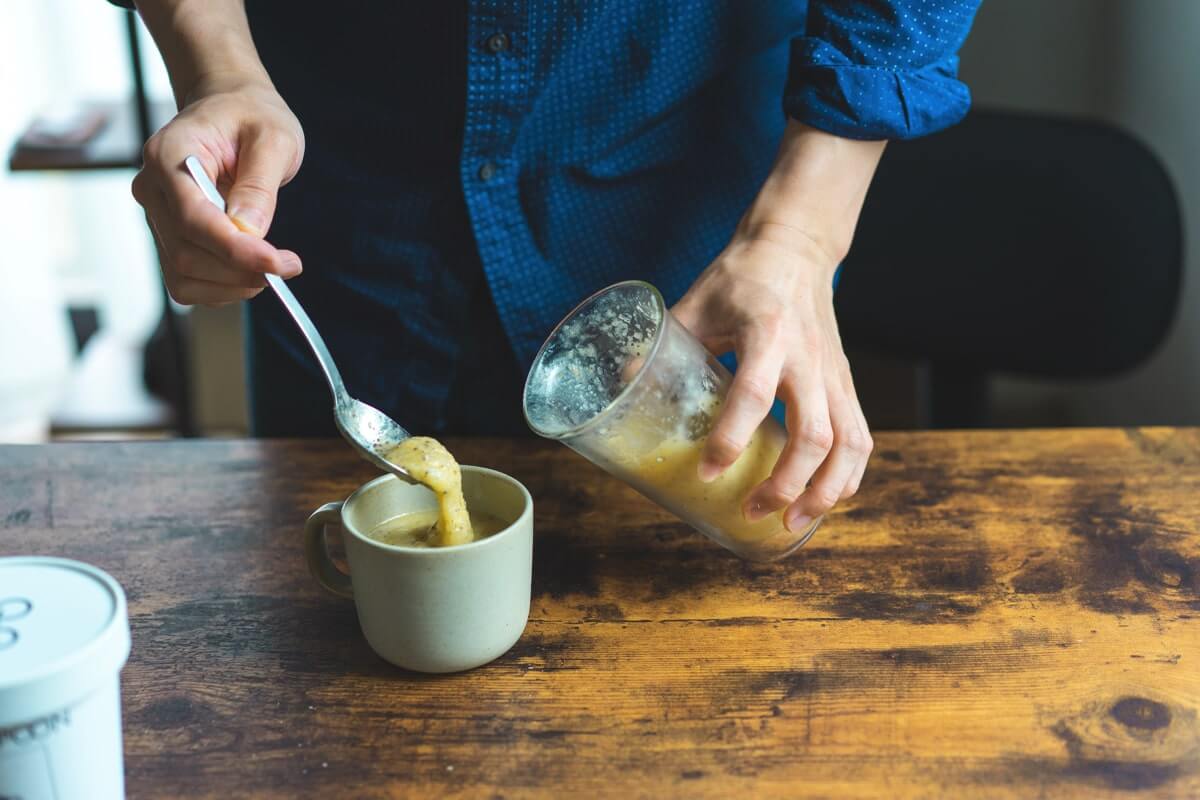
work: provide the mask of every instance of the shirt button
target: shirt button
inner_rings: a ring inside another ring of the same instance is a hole
[[[492,53],[497,54],[506,51],[509,47],[510,41],[508,36],[503,33],[497,33],[490,36],[486,41],[487,49]]]
[[[486,182],[491,180],[496,174],[498,168],[494,163],[489,161],[481,165],[478,172],[479,179]]]

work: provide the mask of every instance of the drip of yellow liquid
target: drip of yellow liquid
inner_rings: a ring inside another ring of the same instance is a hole
[[[415,480],[432,490],[437,497],[439,506],[434,546],[450,546],[468,543],[476,540],[462,490],[461,470],[456,460],[440,442],[430,437],[409,437],[387,454],[387,460],[404,469]]]

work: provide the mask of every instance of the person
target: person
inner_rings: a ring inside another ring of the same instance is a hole
[[[957,53],[971,25],[979,0],[822,0],[743,3],[690,0],[415,3],[247,3],[237,0],[137,0],[137,8],[164,57],[180,112],[148,141],[132,188],[154,234],[168,290],[179,303],[212,305],[246,300],[252,426],[258,436],[332,433],[327,393],[306,346],[274,298],[261,296],[266,272],[287,278],[326,338],[351,391],[418,433],[512,433],[524,429],[520,412],[521,380],[545,334],[582,297],[622,278],[641,277],[659,286],[681,322],[715,353],[736,353],[737,367],[729,397],[707,441],[699,478],[709,481],[734,462],[777,398],[785,404],[788,441],[770,477],[747,496],[743,513],[751,520],[785,508],[784,523],[798,529],[858,490],[873,445],[839,338],[833,303],[835,272],[849,251],[860,209],[887,140],[915,138],[956,123],[970,107],[969,91],[957,78]],[[188,154],[196,154],[227,198],[227,216],[208,204],[181,165]]]

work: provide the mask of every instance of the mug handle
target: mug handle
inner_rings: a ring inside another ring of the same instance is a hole
[[[324,588],[335,595],[348,598],[353,598],[351,577],[336,566],[329,557],[325,539],[325,529],[328,524],[340,523],[343,502],[330,502],[317,509],[306,521],[304,534],[306,559],[311,573]]]

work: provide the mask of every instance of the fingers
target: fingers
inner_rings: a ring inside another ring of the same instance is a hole
[[[265,279],[259,274],[239,270],[214,261],[210,254],[183,240],[175,240],[169,245],[162,244],[163,236],[151,221],[151,228],[154,233],[165,285],[172,299],[181,304],[217,306],[252,298],[265,288]]]
[[[830,423],[833,434],[833,443],[828,456],[812,476],[811,485],[788,507],[783,521],[789,530],[803,530],[817,517],[831,510],[838,501],[852,495],[857,489],[873,445],[853,389],[839,374],[829,375],[827,382]]]
[[[266,285],[261,272],[241,268],[219,258],[209,251],[180,236],[177,220],[170,212],[164,195],[148,193],[143,184],[135,189],[146,210],[146,217],[154,236],[165,283],[172,298],[182,304],[220,305],[246,299],[255,295]],[[299,258],[289,250],[276,251],[285,266],[284,278],[299,274]],[[238,234],[246,238],[252,238],[244,234]]]
[[[170,264],[174,273],[180,277],[237,288],[260,289],[265,287],[265,280],[262,274],[229,266],[215,257],[207,251],[189,242],[181,240],[174,249],[170,258]]]
[[[219,163],[189,135],[173,122],[146,143],[144,167],[133,182],[134,197],[145,208],[162,234],[168,229],[176,236],[206,250],[228,266],[251,272],[276,274],[286,278],[298,274],[301,267],[298,258],[291,258],[256,235],[244,232],[225,214],[209,202],[183,166],[184,159],[194,151],[211,177],[219,175]],[[270,209],[274,211],[274,197],[272,193]],[[244,153],[252,157],[253,147]]]
[[[278,190],[293,171],[293,144],[284,135],[269,129],[260,129],[249,133],[240,146],[233,186],[227,197],[228,215],[239,229],[258,237],[265,236],[274,215]]]
[[[820,366],[810,358],[807,363],[797,365],[788,371],[781,386],[781,391],[787,410],[788,440],[769,478],[753,490],[745,502],[744,513],[748,520],[755,521],[792,503],[803,493],[810,480],[828,456],[834,441],[825,384]]]
[[[242,281],[253,280],[263,281],[262,277],[230,269],[230,274],[233,284],[221,284],[188,277],[172,267],[181,248],[195,247],[179,240],[174,241],[174,250],[164,244],[164,237],[148,212],[146,218],[152,232],[165,285],[172,299],[183,305],[201,305],[217,306],[252,298],[262,290],[262,286],[257,287],[242,285]]]
[[[852,496],[859,490],[869,460],[870,454],[874,448],[874,442],[857,396],[848,363],[843,374],[843,388],[852,405],[854,415],[861,437],[861,446],[864,451],[850,479],[844,488],[841,496],[842,500]]]
[[[252,298],[261,292],[263,287],[255,288],[241,288],[164,273],[164,281],[173,300],[184,305],[220,306]]]
[[[179,303],[217,305],[254,297],[265,285],[264,273],[289,278],[299,274],[303,267],[297,254],[271,246],[257,234],[244,232],[221,210],[209,202],[182,165],[188,154],[197,154],[211,177],[219,174],[219,164],[188,132],[188,126],[172,123],[147,143],[143,168],[135,178],[132,187],[134,198],[143,206],[158,247],[164,280],[172,297]],[[255,200],[267,221],[274,212],[274,191],[266,191],[271,174],[265,138],[261,138],[255,145],[244,147],[239,157],[249,158],[242,171],[251,176],[239,195],[244,198],[259,192]]]
[[[255,235],[241,231],[229,217],[207,199],[183,167],[182,157],[166,176],[167,187],[164,192],[166,202],[164,211],[169,217],[180,237],[202,248],[231,267],[254,273],[272,273],[288,279],[300,273],[301,266],[298,258],[293,260],[285,257],[284,253]]]
[[[622,383],[630,383],[641,369],[645,362],[645,358],[639,355],[631,358],[624,364],[621,370],[621,377]]]
[[[711,352],[721,354],[733,349],[736,342],[723,327],[722,322],[713,323],[712,319],[713,315],[705,312],[702,301],[694,299],[691,292],[669,310],[672,316]]]
[[[704,327],[704,316],[700,302],[694,302],[690,294],[684,296],[677,304],[670,309],[670,313],[694,336],[699,339],[703,339]]]
[[[776,326],[761,323],[747,326],[744,330],[738,347],[739,365],[723,407],[707,438],[703,456],[697,470],[701,480],[707,482],[713,480],[733,464],[745,448],[754,432],[770,411],[774,401],[781,371],[786,354]]]

